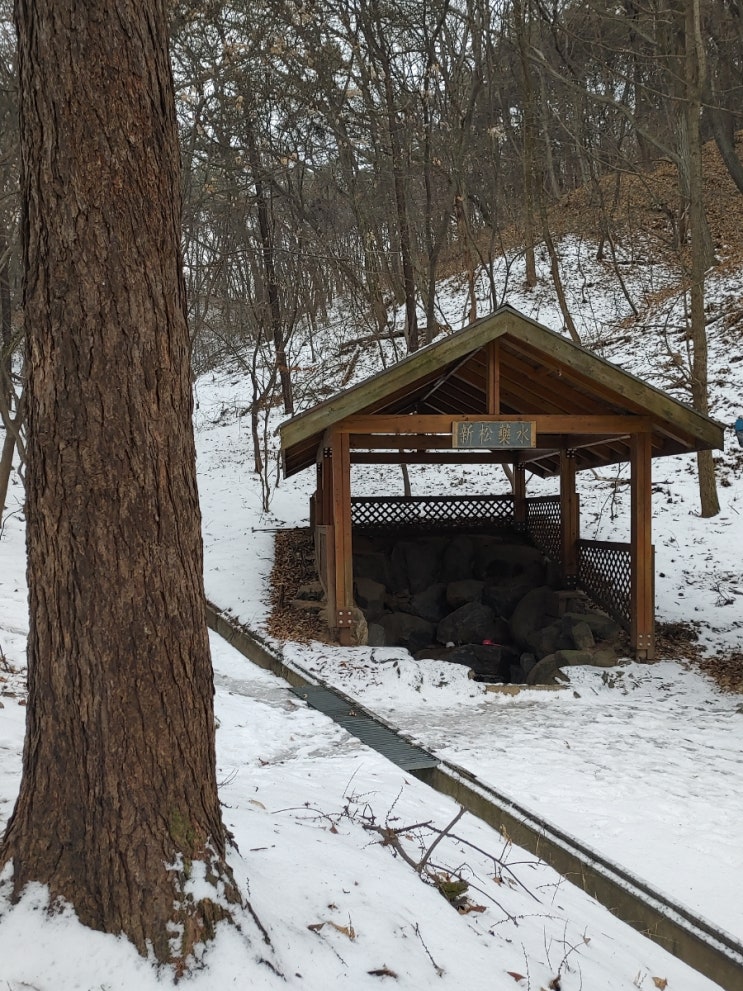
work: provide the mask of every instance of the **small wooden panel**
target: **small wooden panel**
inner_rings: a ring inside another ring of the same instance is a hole
[[[536,421],[514,420],[499,420],[495,422],[486,420],[475,421],[469,420],[455,420],[452,424],[452,447],[459,449],[519,449],[536,447]]]

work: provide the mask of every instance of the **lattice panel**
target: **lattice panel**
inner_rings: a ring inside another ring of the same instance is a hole
[[[498,496],[466,496],[365,497],[352,498],[351,504],[352,526],[357,529],[381,528],[386,529],[404,528],[433,529],[445,526],[491,527],[495,524],[511,526],[514,522],[513,500],[510,495]]]
[[[561,562],[561,521],[560,500],[559,496],[527,498],[527,529],[530,538],[537,547],[555,562]]]
[[[631,548],[630,544],[599,541],[580,540],[578,544],[579,582],[589,596],[627,630],[631,628]]]

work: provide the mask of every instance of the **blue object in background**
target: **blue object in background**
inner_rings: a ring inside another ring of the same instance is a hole
[[[736,421],[734,427],[735,432],[739,445],[743,448],[743,416],[739,416]]]

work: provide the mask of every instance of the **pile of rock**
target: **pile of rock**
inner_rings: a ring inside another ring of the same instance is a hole
[[[501,537],[459,533],[451,537],[357,538],[354,543],[354,593],[368,624],[368,644],[405,646],[416,658],[436,658],[467,665],[479,680],[508,683],[552,684],[560,668],[574,664],[613,665],[617,658],[615,647],[620,627],[604,614],[589,608],[582,593],[559,590],[559,576],[553,564],[535,547],[513,536]]]

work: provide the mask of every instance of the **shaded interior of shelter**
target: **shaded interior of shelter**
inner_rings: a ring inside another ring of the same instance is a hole
[[[418,659],[438,659],[465,665],[477,680],[509,684],[551,684],[560,678],[560,669],[577,664],[612,665],[617,661],[623,624],[610,617],[582,588],[565,586],[560,563],[546,552],[559,527],[559,499],[532,500],[532,531],[512,523],[512,499],[492,496],[453,499],[380,497],[352,500],[356,523],[353,542],[353,596],[367,623],[362,635],[370,646],[402,646]],[[386,519],[385,525],[369,525],[368,519]],[[407,525],[394,524],[403,514],[408,516]],[[453,517],[448,521],[440,518],[443,512]]]

